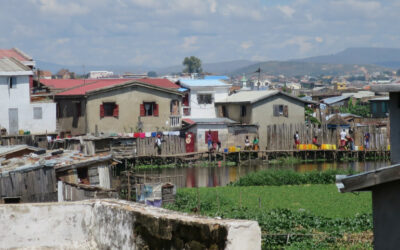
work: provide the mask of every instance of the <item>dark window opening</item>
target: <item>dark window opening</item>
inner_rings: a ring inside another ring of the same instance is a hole
[[[84,168],[79,168],[77,169],[77,173],[80,185],[81,184],[85,184],[89,185],[90,184],[88,176],[88,168],[82,167]]]
[[[228,117],[227,107],[226,106],[222,106],[222,116],[224,117]]]
[[[288,117],[288,106],[286,105],[273,105],[273,116],[277,117],[281,116]]]
[[[115,103],[105,103],[103,104],[104,108],[104,116],[113,116],[114,109],[115,107]]]
[[[8,80],[9,87],[10,89],[12,88],[16,88],[17,80],[17,78],[15,77],[9,77]]]
[[[198,94],[197,97],[198,104],[212,104],[212,95],[210,94]]]
[[[144,103],[140,105],[140,112],[141,116],[158,116],[158,104],[157,104],[154,102],[144,102]]]
[[[81,102],[76,102],[78,103],[75,103],[76,116],[79,117],[83,116],[82,115],[82,110],[81,105],[82,107]]]
[[[246,115],[246,107],[247,106],[243,105],[241,107],[241,117],[245,117]]]

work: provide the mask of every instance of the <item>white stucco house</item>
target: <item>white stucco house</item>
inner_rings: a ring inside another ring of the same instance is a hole
[[[188,89],[187,93],[183,100],[183,118],[216,118],[215,101],[221,100],[227,97],[230,89],[232,85],[224,82],[220,80],[210,79],[212,80],[204,79],[180,79],[177,83],[182,87]]]
[[[19,130],[30,131],[31,134],[37,134],[54,133],[56,130],[56,104],[50,101],[32,102],[31,99],[30,85],[33,80],[33,72],[30,66],[17,59],[14,57],[1,56],[0,52],[0,127],[7,129],[7,134],[11,135],[18,134]]]

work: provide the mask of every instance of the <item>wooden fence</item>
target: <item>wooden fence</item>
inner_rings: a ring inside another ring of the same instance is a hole
[[[312,138],[317,135],[319,144],[332,144],[339,145],[341,128],[333,129],[328,128],[327,125],[315,126],[314,125],[308,126],[304,124],[292,124],[288,125],[284,124],[272,125],[267,126],[267,150],[290,150],[294,148],[294,134],[298,131],[301,144],[312,144]],[[367,131],[370,135],[369,145],[370,144],[369,150],[386,150],[389,144],[389,133],[385,127],[379,128],[369,125],[371,126],[355,127],[350,127],[353,132],[350,136],[354,139],[355,146],[364,146],[364,136]]]
[[[184,153],[186,152],[185,138],[177,136],[163,136],[162,138],[163,140],[161,150],[161,154],[164,155],[172,155]],[[156,155],[158,154],[157,149],[155,145],[156,138],[152,137],[148,138],[140,138],[136,139],[136,142],[137,156],[149,156]]]

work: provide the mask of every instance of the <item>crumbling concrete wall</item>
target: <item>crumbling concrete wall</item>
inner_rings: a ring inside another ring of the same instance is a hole
[[[193,216],[131,202],[116,200],[93,200],[67,203],[46,203],[34,204],[0,205],[0,222],[2,226],[0,230],[0,248],[33,248],[37,249],[46,247],[60,249],[124,249],[261,249],[261,232],[257,222],[240,220],[226,220]]]

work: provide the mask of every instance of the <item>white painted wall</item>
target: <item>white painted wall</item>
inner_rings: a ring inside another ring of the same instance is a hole
[[[228,143],[228,138],[229,134],[227,125],[221,124],[196,124],[196,125],[190,128],[188,132],[192,132],[197,135],[196,136],[196,147],[197,151],[208,151],[208,145],[205,141],[205,133],[210,130],[214,131],[218,131],[218,138],[221,142],[221,151],[228,146],[227,141]]]
[[[56,103],[42,103],[40,102],[30,103],[29,76],[17,76],[17,83],[15,88],[9,88],[8,83],[8,76],[0,76],[0,127],[3,127],[10,131],[9,124],[9,108],[18,108],[18,130],[30,131],[33,134],[56,132]],[[33,119],[33,107],[42,107],[42,119]]]
[[[228,96],[230,85],[226,87],[225,86],[221,87],[222,86],[216,87],[194,87],[190,89],[190,95],[189,100],[190,102],[191,112],[190,116],[184,116],[184,118],[216,118],[215,101],[226,98]],[[212,94],[212,104],[198,104],[197,94]]]
[[[87,201],[51,203],[35,203],[0,205],[0,249],[134,249],[138,249],[141,242],[137,235],[137,225],[144,227],[155,237],[173,242],[176,236],[173,231],[181,225],[190,226],[194,228],[213,228],[226,227],[227,235],[225,249],[234,250],[250,249],[255,250],[261,249],[261,231],[257,221],[219,219],[195,216],[136,203],[118,200],[89,200]]]

